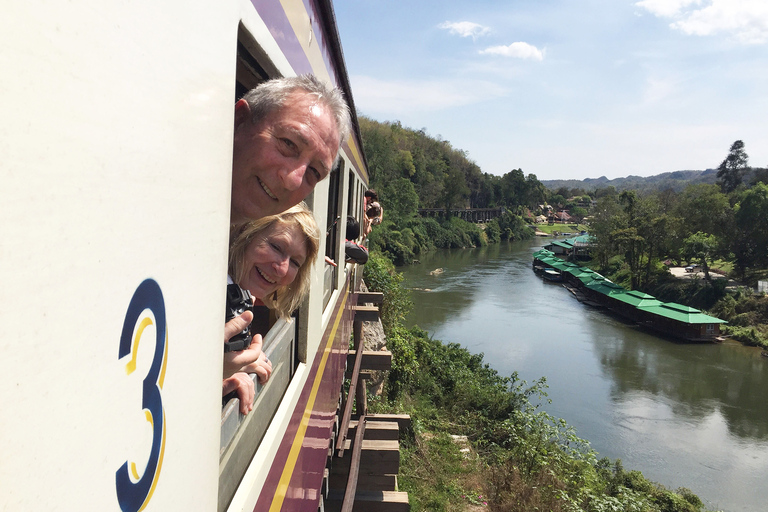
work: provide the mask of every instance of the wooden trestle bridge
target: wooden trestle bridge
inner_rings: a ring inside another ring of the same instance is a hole
[[[417,210],[422,217],[431,217],[452,216],[459,217],[468,222],[483,223],[501,216],[505,210],[504,206],[495,208],[467,208],[463,209],[455,208],[451,209],[439,208],[421,208]]]

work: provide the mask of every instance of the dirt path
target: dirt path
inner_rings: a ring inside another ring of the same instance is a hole
[[[669,271],[676,277],[682,279],[704,279],[704,271],[686,272],[684,267],[669,267]],[[741,284],[734,280],[721,275],[710,272],[710,276],[713,280],[718,279],[728,279],[727,286],[730,287],[734,287],[741,286]]]

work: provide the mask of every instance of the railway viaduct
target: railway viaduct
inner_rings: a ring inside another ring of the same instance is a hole
[[[466,221],[476,223],[483,223],[501,216],[504,212],[506,208],[500,207],[495,208],[470,208],[460,209],[456,208],[452,209],[436,208],[421,208],[417,210],[422,217],[431,217],[452,216],[459,217]]]

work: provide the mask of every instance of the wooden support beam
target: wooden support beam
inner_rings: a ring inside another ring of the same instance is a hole
[[[357,490],[358,493],[366,491],[398,491],[397,475],[393,474],[377,475],[369,475],[362,474],[358,475]],[[339,475],[331,474],[329,477],[329,486],[331,490],[339,490],[344,489],[347,479],[346,475]]]
[[[341,509],[341,512],[352,512],[357,490],[357,485],[362,447],[365,429],[365,418],[363,415],[358,422],[353,449],[351,455],[350,468]]]
[[[374,421],[385,421],[396,422],[398,425],[400,432],[408,431],[411,427],[411,419],[409,415],[405,414],[371,414],[366,416],[369,422]]]
[[[399,470],[400,455],[399,448],[399,441],[391,440],[373,440],[363,439],[361,447],[362,450],[359,465],[359,475],[397,474]],[[351,440],[347,438],[346,445],[346,451],[343,457],[335,457],[333,460],[333,465],[331,469],[331,474],[342,475],[346,475],[350,468],[350,456]]]
[[[363,351],[362,355],[361,368],[363,370],[371,370],[382,371],[391,370],[392,362],[392,353],[389,351],[382,350],[380,351]],[[347,357],[347,367],[354,367],[354,359],[356,354],[356,350],[350,350]]]
[[[409,512],[410,510],[407,493],[394,491],[359,491],[355,498],[353,512]],[[341,502],[337,493],[331,492],[325,506],[326,512],[339,512]]]
[[[368,416],[366,416],[366,421],[365,440],[390,440],[397,441],[399,438],[399,427],[397,422],[385,421],[374,421],[368,420]],[[349,428],[349,436],[351,437],[356,430],[358,422],[357,420],[351,420]]]
[[[358,304],[362,305],[363,304],[372,303],[378,305],[383,303],[383,292],[358,292]]]
[[[379,320],[379,310],[377,306],[356,305],[352,307],[355,312],[355,321],[368,321],[375,322]]]
[[[363,345],[362,334],[362,320],[359,320],[356,315],[353,325],[353,345],[356,352],[349,390],[347,394],[343,410],[337,442],[338,456],[342,457],[344,453],[344,449],[348,428],[352,413],[352,408],[356,394],[362,360],[362,350]]]

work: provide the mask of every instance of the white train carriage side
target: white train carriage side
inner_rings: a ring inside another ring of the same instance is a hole
[[[358,129],[343,144],[338,167],[307,199],[320,226],[329,230],[312,273],[311,291],[292,322],[277,321],[264,341],[275,369],[266,386],[258,386],[255,411],[242,418],[234,401],[221,406],[222,339],[230,204],[234,101],[244,91],[270,77],[312,73],[351,95],[330,0],[231,0],[109,2],[78,0],[69,2],[10,2],[0,18],[0,307],[0,509],[6,511],[55,510],[202,510],[317,510],[327,444],[343,377],[354,303],[354,267],[324,265],[323,254],[343,261],[343,220],[348,213],[360,217],[367,176]]]

